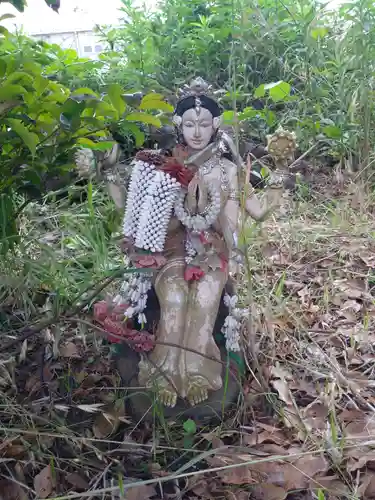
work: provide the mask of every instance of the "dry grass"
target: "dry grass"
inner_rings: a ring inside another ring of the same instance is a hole
[[[372,198],[357,185],[349,184],[342,191],[333,186],[319,186],[306,198],[304,192],[286,198],[280,212],[262,226],[247,226],[252,286],[244,282],[241,289],[251,292],[252,337],[244,336],[244,349],[248,365],[254,374],[247,377],[244,383],[245,399],[236,416],[214,428],[200,428],[192,435],[184,430],[182,423],[158,421],[154,427],[132,420],[123,411],[124,389],[112,364],[111,349],[95,332],[83,324],[73,328],[62,319],[10,351],[1,353],[0,372],[0,480],[3,499],[70,498],[132,498],[206,499],[210,498],[233,499],[371,498],[375,493],[374,469],[375,465],[374,372],[374,300],[375,222]],[[113,270],[116,248],[103,235],[100,216],[109,213],[104,202],[93,224],[84,206],[73,209],[75,219],[61,212],[50,218],[51,209],[43,215],[44,230],[30,216],[26,222],[28,252],[12,257],[1,272],[7,279],[1,283],[3,329],[0,348],[17,335],[10,327],[16,314],[19,326],[49,314],[60,314],[89,283],[105,277]],[[43,283],[52,294],[41,305],[35,302],[36,293]],[[47,245],[33,238],[42,232],[58,234]],[[138,484],[124,495],[130,480]],[[90,268],[82,264],[82,256],[93,263]],[[248,298],[244,291],[243,302],[247,306]]]

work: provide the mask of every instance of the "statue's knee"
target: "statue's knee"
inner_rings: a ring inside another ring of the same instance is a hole
[[[159,301],[162,308],[165,306],[171,308],[184,310],[186,307],[188,299],[188,295],[189,291],[186,281],[180,282],[177,279],[173,286],[168,289],[164,290],[164,293],[159,294]]]

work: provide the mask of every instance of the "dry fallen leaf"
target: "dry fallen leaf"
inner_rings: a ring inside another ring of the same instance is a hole
[[[116,431],[118,427],[120,422],[118,417],[112,415],[107,413],[97,415],[95,419],[93,426],[93,432],[96,438],[100,439],[104,439],[110,436]]]
[[[328,461],[322,456],[310,456],[306,455],[293,460],[288,458],[284,451],[285,460],[258,461],[255,456],[247,455],[215,456],[208,459],[211,466],[215,467],[225,466],[247,462],[249,464],[228,469],[224,469],[217,472],[223,483],[240,486],[246,484],[253,484],[272,485],[277,486],[286,491],[290,491],[308,488],[309,480],[320,473],[324,472],[329,469]],[[302,450],[297,448],[288,450],[290,454],[296,454]],[[269,450],[269,445],[261,446],[261,450]],[[283,491],[278,491],[277,494],[282,495]],[[277,456],[277,452],[271,455]]]
[[[125,414],[125,408],[124,403],[118,400],[110,406],[106,406],[104,412],[96,416],[93,426],[93,431],[95,436],[99,439],[104,439],[108,437],[114,433],[118,428],[121,422],[126,421]]]
[[[288,492],[282,487],[271,484],[259,484],[251,489],[251,497],[255,500],[284,500],[288,496]]]
[[[54,485],[54,481],[52,473],[52,469],[50,465],[46,466],[34,479],[34,487],[37,494],[39,498],[44,499],[49,497],[53,493]]]
[[[362,496],[360,497],[366,499],[371,499],[375,498],[375,474],[373,473],[365,473],[365,475],[362,479],[361,485],[360,485],[358,493]]]
[[[128,500],[151,500],[151,498],[155,496],[155,488],[152,486],[144,485],[140,485],[142,486],[134,487],[128,489],[127,490],[125,486],[125,498]]]
[[[347,439],[359,438],[370,439],[374,437],[375,433],[375,419],[372,415],[368,415],[363,413],[360,417],[349,422],[343,429],[343,431]]]
[[[348,486],[335,476],[318,476],[315,478],[310,480],[309,485],[309,489],[312,490],[325,489],[329,494],[342,498],[350,498],[353,496]]]
[[[81,475],[76,473],[71,473],[66,476],[67,483],[68,482],[77,492],[81,492],[86,491],[89,489],[89,484],[87,480]]]
[[[71,358],[80,359],[81,357],[78,350],[77,346],[72,342],[68,342],[68,343],[60,347],[59,351],[61,356],[65,358]]]
[[[5,479],[0,481],[0,500],[29,500],[25,490],[19,485],[13,481]]]

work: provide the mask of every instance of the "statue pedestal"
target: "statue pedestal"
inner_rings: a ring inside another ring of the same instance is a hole
[[[178,398],[176,406],[172,408],[165,406],[158,401],[155,393],[139,386],[138,381],[138,364],[140,359],[139,355],[123,343],[116,354],[116,365],[121,377],[123,385],[127,388],[126,406],[131,416],[137,421],[152,421],[157,418],[186,420],[190,418],[195,420],[199,419],[199,424],[204,420],[214,420],[221,421],[225,414],[236,409],[238,405],[238,400],[241,394],[241,384],[239,371],[235,362],[228,359],[226,350],[221,348],[221,356],[224,363],[222,372],[223,386],[220,390],[209,393],[209,399],[193,407],[186,400]]]

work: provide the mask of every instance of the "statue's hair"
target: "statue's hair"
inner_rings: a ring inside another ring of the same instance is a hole
[[[219,104],[213,99],[202,94],[199,98],[201,107],[202,107],[210,111],[214,118],[221,116],[221,110]],[[175,115],[181,116],[187,111],[196,107],[196,96],[189,96],[180,100],[177,104],[175,110]]]

